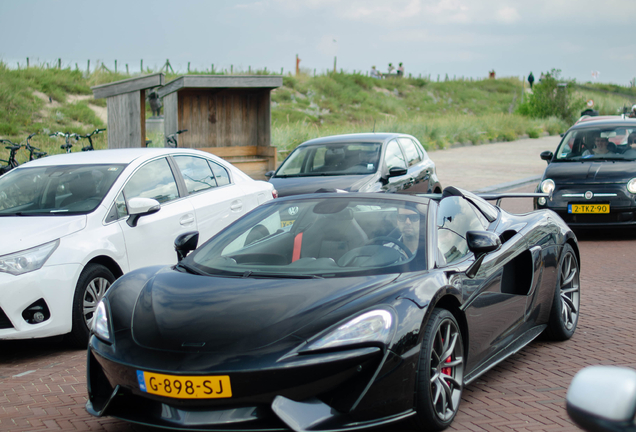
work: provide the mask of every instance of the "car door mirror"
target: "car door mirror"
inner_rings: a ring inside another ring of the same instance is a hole
[[[128,225],[132,227],[136,226],[139,218],[146,215],[153,214],[157,212],[161,209],[161,204],[156,200],[151,198],[147,198],[135,197],[137,198],[132,198],[127,202],[128,212],[130,216],[127,221]]]
[[[269,171],[265,173],[265,177],[269,178],[268,179],[272,177],[275,173],[276,172],[272,170],[270,171]]]
[[[540,158],[543,160],[547,161],[548,163],[549,164],[553,157],[553,152],[549,151],[545,151],[540,154]]]
[[[568,414],[573,421],[585,430],[604,431],[631,431],[635,430],[634,419],[636,412],[636,371],[628,368],[609,366],[591,366],[583,369],[576,374],[571,383],[567,393],[566,406]]]
[[[485,256],[489,253],[498,250],[501,246],[501,242],[498,236],[492,232],[484,231],[468,231],[466,234],[466,239],[469,250],[475,255],[475,260],[471,266],[467,269],[466,274],[469,278],[474,278],[478,271]]]
[[[388,177],[394,177],[399,176],[406,175],[408,171],[406,168],[402,167],[393,167],[389,169]]]
[[[175,239],[174,246],[177,253],[178,261],[182,260],[187,256],[189,252],[195,250],[198,244],[199,235],[199,231],[194,231],[190,232],[187,232],[180,235]]]

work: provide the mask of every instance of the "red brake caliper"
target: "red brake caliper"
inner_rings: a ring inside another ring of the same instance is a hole
[[[443,374],[450,376],[452,375],[452,369],[451,367],[441,368],[442,375]],[[450,363],[452,360],[450,355],[445,361],[445,363]]]

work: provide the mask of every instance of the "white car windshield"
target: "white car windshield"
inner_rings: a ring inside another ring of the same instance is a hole
[[[636,160],[636,128],[623,126],[604,126],[600,127],[578,128],[569,131],[562,141],[557,151],[556,160],[565,162],[574,161],[582,161],[591,160],[597,161]]]
[[[57,216],[83,214],[92,212],[100,203],[114,182],[123,170],[126,165],[109,165],[79,165],[53,166],[15,169],[0,177],[0,216],[30,216],[53,215]]]
[[[331,176],[336,175],[365,175],[377,172],[380,155],[381,143],[331,143],[319,145],[309,145],[296,148],[284,162],[275,174],[276,177]]]
[[[426,269],[425,220],[427,205],[398,199],[356,198],[333,194],[327,197],[274,201],[262,206],[229,227],[182,261],[184,265],[206,274],[223,274],[236,276],[293,277],[330,277],[356,273],[379,274]]]

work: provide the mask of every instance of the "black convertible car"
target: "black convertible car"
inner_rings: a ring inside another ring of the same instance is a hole
[[[538,187],[538,191],[552,194],[552,200],[538,198],[535,202],[535,208],[547,208],[553,210],[562,217],[564,221],[574,228],[621,227],[636,226],[636,120],[619,116],[596,119],[594,117],[580,121],[568,130],[555,152],[545,151],[540,156],[549,163]]]
[[[294,149],[276,171],[267,173],[280,197],[291,195],[311,193],[326,189],[333,189],[354,192],[437,193],[442,189],[436,174],[435,165],[417,139],[410,135],[395,133],[357,133],[316,138],[305,142]]]
[[[579,307],[579,254],[576,236],[555,213],[544,210],[515,216],[471,193],[450,186],[441,195],[405,196],[390,194],[314,194],[278,199],[259,206],[188,255],[196,247],[197,233],[184,234],[174,242],[180,259],[176,266],[146,268],[128,273],[115,282],[98,306],[89,345],[87,375],[89,398],[86,407],[92,415],[117,417],[131,422],[187,430],[314,430],[351,430],[403,421],[418,429],[443,430],[457,414],[463,387],[543,333],[555,340],[569,339],[576,329]]]

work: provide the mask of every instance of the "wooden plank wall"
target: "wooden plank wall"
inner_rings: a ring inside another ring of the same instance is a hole
[[[179,136],[179,146],[194,148],[265,145],[269,147],[270,139],[270,89],[264,89],[186,89],[168,95],[178,94],[178,129],[188,129],[188,132]],[[165,110],[167,122],[168,110],[166,106]],[[166,123],[166,134],[169,127]]]
[[[108,134],[108,148],[119,148],[140,147],[142,142],[145,142],[145,136],[142,137],[141,122],[141,101],[143,98],[140,91],[133,92],[112,96],[107,98]]]

